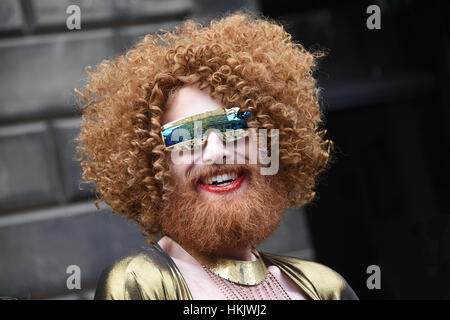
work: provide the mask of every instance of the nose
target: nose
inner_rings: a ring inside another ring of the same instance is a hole
[[[226,148],[225,144],[222,139],[217,132],[211,131],[207,133],[205,145],[203,148],[202,155],[203,163],[208,164],[225,164],[226,158],[230,156],[230,151]]]

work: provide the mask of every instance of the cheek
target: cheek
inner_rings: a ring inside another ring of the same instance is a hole
[[[186,167],[194,163],[194,153],[189,151],[173,151],[168,154],[168,157],[171,167],[177,167],[181,168],[179,169],[180,171],[182,167]]]
[[[184,181],[185,183],[186,178],[186,174],[188,167],[189,166],[183,165],[171,165],[171,175],[173,179],[173,181],[177,184],[183,184]]]
[[[246,138],[246,151],[247,151],[246,155],[251,159],[257,159],[258,150],[257,149],[257,142],[252,139],[251,137],[247,137],[249,138]]]
[[[235,148],[237,159],[235,157],[234,161],[236,161],[241,164],[244,163],[248,164],[253,165],[257,164],[258,158],[257,142],[253,141],[252,137],[251,136],[241,139],[236,142],[236,150]]]
[[[257,142],[255,141],[250,137],[246,137],[245,139],[242,139],[237,142],[237,153],[241,155],[245,155],[245,158],[251,161],[251,163],[255,163],[253,162],[256,161],[258,153],[257,146]]]
[[[175,152],[171,154],[169,154],[169,164],[172,175],[175,180],[179,182],[184,181],[186,178],[186,174],[188,170],[191,165],[191,161],[192,157],[189,153],[183,152],[182,152],[175,156]]]

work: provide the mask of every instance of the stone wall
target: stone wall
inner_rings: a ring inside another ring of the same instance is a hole
[[[258,11],[257,1],[214,1],[214,5],[204,1],[174,0],[57,1],[43,0],[26,1],[2,0],[0,4],[0,244],[0,296],[11,296],[23,299],[91,299],[98,278],[102,270],[118,258],[146,244],[139,227],[120,216],[112,214],[105,204],[99,212],[94,207],[95,194],[90,188],[80,189],[80,166],[74,159],[75,138],[79,131],[80,113],[72,90],[83,85],[84,67],[118,55],[130,48],[146,34],[179,25],[184,18],[191,17],[206,21],[216,15],[241,7]],[[260,247],[267,250],[313,259],[313,252],[303,212],[298,207],[288,211],[282,225],[275,235]],[[66,30],[66,7],[71,4],[78,4],[81,9],[81,30]],[[71,265],[78,265],[81,271],[81,290],[68,290],[66,268]]]

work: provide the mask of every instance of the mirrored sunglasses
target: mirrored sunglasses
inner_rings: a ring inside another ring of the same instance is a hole
[[[239,107],[227,109],[219,109],[189,116],[168,123],[162,126],[161,136],[167,150],[172,150],[190,151],[202,147],[206,140],[207,132],[212,129],[221,137],[224,142],[230,142],[238,140],[249,135],[247,122],[251,114],[249,111],[239,112]]]

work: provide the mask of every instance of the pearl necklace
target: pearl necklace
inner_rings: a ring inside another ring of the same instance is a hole
[[[241,285],[223,278],[213,273],[207,267],[203,267],[205,271],[227,300],[292,300],[291,298],[273,274],[269,271],[266,279],[262,282],[256,285]]]

